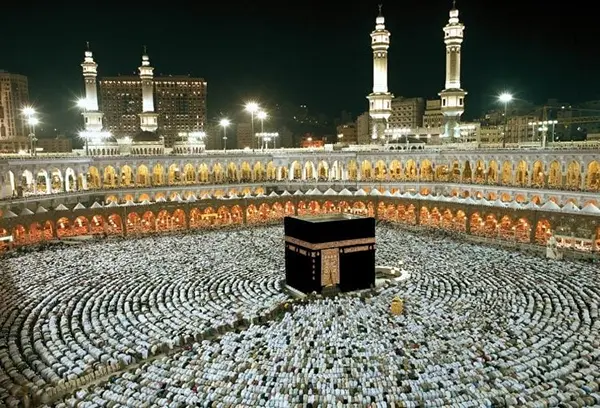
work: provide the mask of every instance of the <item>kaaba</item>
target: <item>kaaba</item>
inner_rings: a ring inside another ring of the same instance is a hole
[[[363,217],[342,213],[319,216],[290,216],[284,218],[286,285],[304,293],[323,293],[325,289],[346,292],[375,287],[375,219],[371,217]]]

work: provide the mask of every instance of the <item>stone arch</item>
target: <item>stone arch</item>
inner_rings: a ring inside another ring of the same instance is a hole
[[[303,172],[302,166],[298,161],[294,161],[291,165],[290,172],[292,181],[293,180],[302,180]]]
[[[181,183],[182,181],[182,175],[181,170],[179,164],[175,163],[169,165],[167,172],[167,184],[170,185],[176,185]]]
[[[134,185],[134,181],[132,168],[128,165],[123,165],[120,169],[120,185],[123,186],[127,187],[132,186]]]
[[[104,167],[103,172],[103,178],[102,183],[104,188],[113,188],[117,187],[117,182],[118,180],[116,175],[116,171],[114,167],[110,165],[108,165]]]
[[[451,181],[456,182],[460,182],[461,180],[461,173],[460,164],[458,160],[454,160],[452,163],[452,167],[451,171],[450,176]]]
[[[524,160],[520,160],[517,165],[516,171],[515,173],[514,184],[520,186],[526,186],[528,185],[529,175],[529,171],[527,162]]]
[[[262,162],[258,161],[254,163],[253,170],[252,179],[255,181],[263,181],[266,177],[266,170]]]
[[[567,168],[566,177],[566,188],[573,190],[580,190],[581,186],[582,171],[580,163],[574,160],[569,163]]]
[[[410,159],[406,162],[405,167],[405,179],[409,181],[416,181],[418,177],[418,171],[416,163],[413,159]]]
[[[393,180],[401,180],[402,178],[402,166],[400,161],[395,159],[394,158],[389,165],[389,169],[390,177]]]
[[[360,174],[361,172],[361,180],[371,180],[373,177],[373,171],[371,162],[368,160],[363,160],[361,163]]]
[[[434,172],[432,164],[430,160],[426,159],[425,159],[421,161],[420,170],[420,180],[423,181],[433,181],[434,177]]]
[[[495,160],[491,160],[489,163],[487,171],[487,183],[490,184],[497,184],[498,182],[498,164]]]
[[[304,179],[307,180],[313,180],[317,178],[317,175],[315,169],[314,163],[311,161],[306,161],[304,165]]]
[[[593,191],[600,191],[600,166],[599,162],[594,160],[588,164],[587,168],[586,181],[586,190]]]
[[[545,187],[545,171],[543,161],[538,160],[533,163],[532,169],[531,180],[531,185],[535,187]]]
[[[136,184],[139,186],[148,186],[151,184],[151,180],[148,167],[145,165],[139,165],[136,170]]]
[[[75,172],[73,168],[69,167],[65,170],[64,180],[65,190],[67,192],[75,191],[79,189],[80,188],[77,184],[77,177]]]
[[[267,164],[265,172],[266,178],[267,180],[272,181],[278,180],[278,170],[276,165],[271,161],[267,163]],[[282,175],[281,179],[285,179],[287,177],[283,176]]]
[[[548,186],[554,188],[558,188],[562,186],[562,171],[560,163],[556,159],[550,163],[548,175]]]
[[[88,188],[93,189],[97,189],[101,188],[101,181],[100,174],[98,168],[94,166],[90,166],[89,168],[88,166],[87,177],[87,184]]]
[[[486,173],[485,162],[480,159],[476,161],[475,165],[475,169],[473,175],[473,181],[476,183],[480,184],[485,183],[486,179]]]
[[[471,183],[472,181],[472,172],[471,165],[469,160],[465,160],[462,175],[462,181],[466,183]]]
[[[164,185],[165,179],[165,170],[163,165],[159,163],[158,163],[153,166],[152,173],[152,185],[158,186],[163,185]]]
[[[196,173],[194,165],[190,163],[186,163],[183,169],[183,182],[187,184],[192,184],[196,182]]]
[[[325,181],[329,179],[329,166],[327,162],[323,160],[322,160],[318,162],[317,171],[317,176],[319,181]]]
[[[245,161],[241,163],[239,173],[239,177],[240,181],[245,182],[251,182],[252,180],[252,170],[250,164],[246,161]]]
[[[348,162],[347,169],[347,176],[349,181],[354,181],[358,180],[359,175],[358,166],[357,162],[355,160],[351,160]]]
[[[378,160],[375,164],[374,169],[374,173],[373,175],[376,180],[385,180],[387,177],[387,168],[386,163],[382,160]]]
[[[506,185],[511,185],[513,182],[513,171],[512,164],[509,160],[505,160],[502,165],[501,182],[501,184]]]

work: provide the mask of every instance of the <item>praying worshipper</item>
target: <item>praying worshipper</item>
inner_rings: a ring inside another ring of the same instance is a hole
[[[554,260],[461,242],[431,233],[414,234],[381,224],[377,231],[377,263],[409,271],[409,279],[387,281],[373,290],[294,301],[283,289],[283,230],[280,226],[103,241],[22,254],[0,260],[4,275],[0,341],[0,397],[7,406],[15,406],[27,399],[49,407],[193,407],[318,407],[407,407],[430,406],[469,407],[519,406],[600,406],[600,345],[598,309],[600,290],[596,265]],[[389,309],[395,297],[403,300],[403,313],[395,315]],[[275,313],[285,302],[292,306]]]

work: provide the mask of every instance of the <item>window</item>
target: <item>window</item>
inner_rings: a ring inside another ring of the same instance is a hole
[[[445,108],[446,104],[446,100],[444,97],[442,100],[442,106],[444,106]]]
[[[463,98],[459,98],[459,105],[462,106],[463,104]]]

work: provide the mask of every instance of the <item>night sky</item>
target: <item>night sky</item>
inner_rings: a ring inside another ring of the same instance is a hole
[[[144,44],[157,74],[189,74],[205,78],[208,83],[208,114],[210,120],[222,111],[231,114],[239,110],[246,99],[257,99],[265,104],[306,104],[311,112],[322,112],[334,118],[344,109],[355,115],[367,110],[366,96],[372,87],[372,57],[369,39],[377,12],[377,1],[361,1],[352,6],[345,2],[264,2],[258,1],[180,2],[123,2],[90,0],[85,2],[7,2],[2,23],[5,39],[0,68],[29,76],[31,97],[46,124],[68,131],[79,125],[80,117],[71,106],[84,90],[80,66],[86,41],[90,41],[101,77],[137,72]],[[552,97],[571,102],[600,99],[600,55],[597,44],[600,33],[596,13],[589,9],[589,2],[489,1],[457,1],[466,28],[463,49],[462,85],[469,93],[466,103],[466,118],[474,118],[493,105],[496,94],[505,89],[513,91],[518,98],[539,103]],[[392,32],[389,65],[389,88],[395,95],[434,97],[444,86],[444,49],[442,28],[447,22],[451,1],[384,1],[383,8],[387,28]]]

